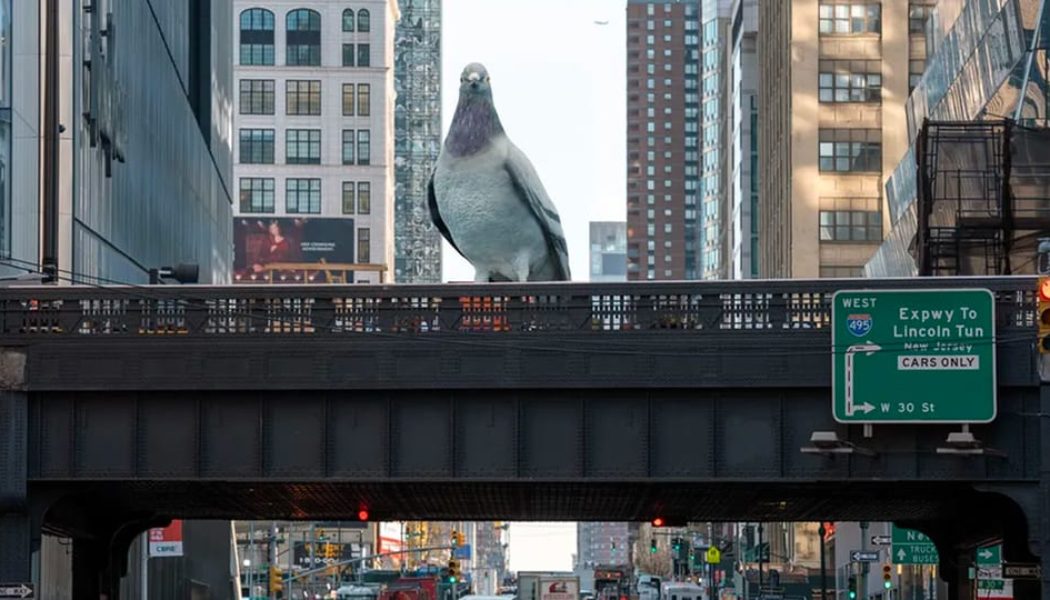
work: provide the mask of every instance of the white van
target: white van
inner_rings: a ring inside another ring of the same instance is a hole
[[[662,600],[704,600],[704,592],[702,587],[694,583],[682,582],[669,582],[662,585]]]

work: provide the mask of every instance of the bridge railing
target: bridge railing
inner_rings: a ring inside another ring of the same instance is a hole
[[[747,330],[791,330],[818,332],[830,326],[830,306],[834,291],[850,289],[911,289],[984,288],[996,293],[998,330],[1035,327],[1034,277],[1002,277],[998,278],[959,278],[670,282],[401,285],[373,286],[73,286],[8,288],[0,291],[0,336],[20,338],[126,336],[344,335],[349,334],[413,335],[584,332],[612,335],[655,330],[714,333]]]

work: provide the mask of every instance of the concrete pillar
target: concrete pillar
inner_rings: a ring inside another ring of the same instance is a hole
[[[32,573],[32,524],[27,495],[28,457],[28,397],[25,392],[9,389],[20,387],[21,379],[14,385],[4,385],[4,359],[0,356],[0,558],[0,582],[30,582]],[[24,367],[24,354],[21,358],[19,373]]]

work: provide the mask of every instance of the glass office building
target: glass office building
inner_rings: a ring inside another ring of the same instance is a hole
[[[915,143],[924,122],[966,122],[1010,119],[1023,128],[1046,127],[1048,116],[1047,77],[1049,70],[1047,49],[1050,44],[1050,12],[1041,0],[942,0],[927,27],[927,37],[930,48],[928,66],[906,104],[909,136],[913,143],[885,185],[892,229],[879,249],[865,267],[865,275],[871,277],[908,277],[920,273],[915,258],[917,233],[921,225],[916,203],[918,185],[917,168],[918,150]],[[994,172],[996,165],[989,164],[988,168]]]

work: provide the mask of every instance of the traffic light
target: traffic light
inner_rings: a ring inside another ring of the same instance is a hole
[[[681,542],[682,542],[681,538],[673,538],[672,541],[673,551],[676,556],[680,554],[681,548]]]
[[[369,511],[365,508],[361,508],[357,514],[358,520],[364,522],[368,521],[369,517]]]
[[[665,523],[664,519],[661,517],[656,517],[652,519],[651,523],[652,527],[657,527],[655,528],[663,527]]]
[[[651,538],[650,543],[650,552],[654,555],[657,551],[657,542],[655,538]]]
[[[1045,354],[1050,353],[1050,277],[1039,277],[1038,282],[1037,297],[1038,337],[1037,344],[1039,352]]]
[[[452,530],[450,537],[451,544],[453,548],[457,547],[459,544],[459,532],[455,530]]]
[[[279,567],[274,566],[270,566],[269,573],[269,590],[271,593],[275,593],[283,591],[283,581],[282,577],[283,575]]]
[[[892,567],[888,564],[884,564],[882,567],[883,587],[888,590],[892,588],[892,572],[891,574]]]
[[[459,561],[454,559],[450,559],[448,563],[448,583],[456,583],[460,580]]]
[[[457,532],[456,535],[456,542],[457,546],[465,546],[465,534],[462,532]]]
[[[857,579],[855,575],[850,575],[848,579],[848,596],[849,600],[855,600],[857,597]]]

